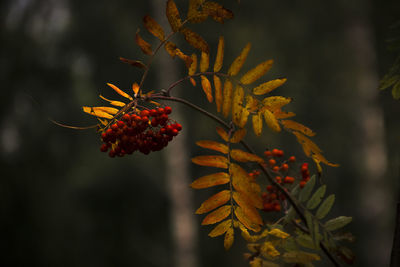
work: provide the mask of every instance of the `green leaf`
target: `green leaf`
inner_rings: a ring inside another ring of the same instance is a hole
[[[296,214],[296,212],[294,208],[293,209],[293,205],[288,211],[286,217],[285,215],[285,219],[284,219],[286,223],[290,223],[294,218],[295,220]]]
[[[400,98],[400,80],[393,86],[392,91],[392,95],[394,99],[399,100]]]
[[[296,238],[296,243],[303,247],[311,249],[317,249],[313,240],[310,235],[304,234],[299,234]]]
[[[335,195],[333,194],[329,196],[328,196],[321,205],[318,209],[316,213],[316,217],[319,219],[322,219],[328,214],[332,207],[334,203],[335,199]]]
[[[342,228],[348,224],[352,221],[352,217],[343,216],[339,216],[339,217],[332,219],[328,221],[324,224],[324,228],[328,231],[333,231]]]
[[[313,223],[313,217],[311,213],[307,211],[306,211],[304,215],[306,220],[306,224],[309,231],[310,235],[312,238],[313,240],[314,238],[314,233],[313,228],[314,230]]]
[[[313,240],[316,248],[319,248],[320,237],[319,230],[319,222],[317,221],[314,222],[313,235]]]
[[[326,185],[324,185],[319,188],[318,189],[313,195],[307,203],[306,207],[311,210],[316,208],[320,203],[325,194],[326,190]]]
[[[316,180],[315,175],[313,175],[310,180],[309,180],[301,191],[300,193],[299,200],[302,202],[304,202],[308,200],[315,185]]]

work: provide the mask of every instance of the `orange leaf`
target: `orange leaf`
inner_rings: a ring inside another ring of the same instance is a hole
[[[214,72],[219,72],[221,69],[223,64],[224,50],[224,38],[225,37],[221,36],[219,38],[218,48],[216,58],[214,65]]]
[[[327,160],[322,154],[318,153],[312,155],[313,160],[318,164],[320,162],[321,162],[329,166],[334,167],[338,167],[341,165],[333,163],[332,163]]]
[[[185,40],[193,47],[203,52],[208,53],[209,53],[209,48],[207,43],[200,35],[193,31],[187,28],[183,28],[179,31],[183,34],[184,34]]]
[[[223,94],[223,98],[222,111],[224,117],[227,117],[231,111],[232,97],[233,86],[231,81],[230,80],[226,80],[224,84]]]
[[[139,68],[146,68],[146,66],[140,61],[128,59],[122,57],[118,58],[123,62]]]
[[[241,162],[254,162],[263,163],[264,161],[262,158],[254,154],[246,152],[242,150],[238,149],[232,149],[230,152],[230,156],[235,160]]]
[[[240,206],[239,206],[235,208],[235,214],[237,218],[246,228],[251,230],[255,232],[258,232],[262,229],[261,228],[258,224],[251,221],[246,215],[243,210]]]
[[[265,108],[263,113],[266,124],[270,127],[269,128],[276,132],[280,132],[281,130],[281,128],[277,120],[272,112]]]
[[[110,87],[120,95],[124,97],[130,99],[128,100],[133,100],[133,98],[129,95],[120,89],[116,86],[110,83],[108,83],[106,84]]]
[[[232,11],[228,10],[218,3],[214,2],[205,2],[203,6],[203,11],[210,16],[217,22],[222,23],[224,23],[224,19],[229,19],[233,18],[233,14]]]
[[[149,15],[145,15],[147,16],[144,16],[143,21],[146,28],[149,32],[162,41],[166,40],[165,39],[165,36],[164,31],[160,25],[151,17]]]
[[[201,147],[213,150],[226,154],[228,153],[228,146],[224,144],[218,142],[205,140],[203,141],[197,141],[196,144]]]
[[[224,169],[228,168],[228,161],[226,157],[215,155],[208,155],[204,156],[199,156],[192,158],[192,162],[198,165],[205,166],[215,167],[220,168],[224,168]]]
[[[139,29],[136,33],[135,40],[136,42],[144,53],[148,55],[152,55],[153,53],[151,47],[151,45],[143,39],[142,38],[139,34]]]
[[[169,41],[165,43],[164,47],[165,49],[172,58],[174,58],[176,56],[176,52],[177,46],[173,43]]]
[[[241,52],[241,53],[234,61],[231,65],[228,71],[228,75],[233,76],[237,75],[244,63],[250,50],[251,46],[251,45],[249,42],[243,49]]]
[[[273,111],[274,116],[278,119],[284,119],[292,117],[296,115],[296,114],[292,112],[287,112],[281,110],[281,109],[277,109]]]
[[[230,140],[231,143],[238,143],[243,139],[246,134],[246,129],[242,128],[243,129],[239,129],[235,131],[231,139]]]
[[[230,191],[228,190],[224,190],[212,196],[202,203],[200,207],[197,209],[195,213],[198,214],[203,214],[215,209],[215,208],[219,207],[224,204],[230,200]]]
[[[218,126],[217,125],[216,130],[217,132],[224,141],[228,142],[229,140],[229,136],[227,132],[222,128]]]
[[[312,155],[310,154],[319,154],[322,152],[320,148],[313,142],[308,138],[299,132],[295,131],[291,132],[295,135],[298,141],[302,146],[305,154],[309,157]]]
[[[246,109],[252,112],[256,111],[257,109],[258,111],[258,100],[252,96],[251,95],[247,95],[246,98]]]
[[[232,112],[233,122],[237,125],[239,125],[241,118],[243,106],[244,92],[243,88],[239,85],[237,85],[233,96],[232,108]]]
[[[100,99],[101,97],[102,99],[107,101],[112,105],[120,107],[124,107],[125,105],[125,103],[120,101],[118,101],[110,100],[106,98],[101,95],[99,95]]]
[[[175,51],[176,51],[176,55],[185,62],[186,67],[189,69],[192,63],[192,58],[189,56],[183,53],[180,49],[176,48]]]
[[[229,228],[232,228],[232,221],[233,220],[229,219],[227,220],[226,220],[217,225],[208,235],[208,236],[212,237],[216,237],[221,235],[225,233]]]
[[[297,122],[290,120],[281,120],[281,124],[285,126],[286,128],[300,132],[304,134],[305,135],[310,136],[314,136],[315,134],[311,129]]]
[[[231,228],[228,228],[225,234],[224,241],[224,246],[225,250],[229,250],[233,244],[234,240],[234,231],[233,227],[229,227]]]
[[[247,108],[242,108],[241,115],[238,125],[238,127],[243,128],[246,126],[248,119],[248,115],[249,117],[250,113]]]
[[[167,3],[166,13],[169,23],[170,24],[173,31],[176,32],[182,27],[182,22],[180,17],[179,12],[175,3],[173,0],[168,0]]]
[[[227,173],[223,172],[220,172],[208,175],[199,178],[194,181],[190,186],[195,189],[202,189],[212,187],[214,186],[228,183],[230,181],[230,177]]]
[[[139,86],[136,82],[132,84],[132,89],[134,93],[134,94],[136,97],[138,93],[140,88],[139,87]]]
[[[253,94],[257,95],[261,95],[266,94],[272,91],[285,83],[287,79],[285,78],[281,79],[277,79],[269,81],[258,86],[253,89]]]
[[[90,107],[84,106],[82,107],[84,112],[94,116],[102,118],[111,119],[115,116],[112,116],[118,112],[118,109],[113,108],[109,107]]]
[[[209,15],[203,12],[199,12],[198,9],[200,6],[204,1],[205,0],[190,0],[189,2],[189,6],[187,15],[187,19],[192,23],[199,23],[207,19],[208,16]]]
[[[203,220],[201,224],[204,225],[214,224],[221,221],[230,215],[231,211],[231,206],[229,205],[225,205],[221,207],[207,215]]]
[[[250,70],[245,74],[241,77],[240,82],[243,84],[250,84],[254,82],[260,78],[272,67],[273,61],[274,60],[268,60],[266,61],[261,63],[254,68]]]
[[[215,91],[215,101],[217,109],[217,112],[219,112],[221,111],[222,101],[223,100],[222,93],[222,84],[220,79],[217,75],[213,75]]]
[[[293,99],[281,96],[270,96],[272,97],[268,97],[264,98],[262,102],[265,108],[269,109],[271,111],[277,109],[279,109],[284,106],[290,103],[292,100]]]
[[[211,103],[213,100],[212,89],[211,84],[207,77],[206,77],[203,75],[201,75],[201,83],[203,90],[207,97],[207,100]]]
[[[192,85],[195,86],[196,86],[196,82],[191,76],[189,79]]]
[[[192,62],[188,71],[188,75],[191,76],[195,74],[197,69],[197,56],[196,54],[192,54],[191,56]]]
[[[233,192],[233,198],[236,202],[242,209],[243,212],[249,220],[257,224],[262,225],[263,223],[262,219],[260,215],[249,199],[248,200],[247,196],[241,193],[237,192]]]
[[[258,112],[258,113],[252,116],[252,120],[254,133],[258,136],[260,136],[262,132],[262,123],[261,112]]]
[[[206,72],[208,70],[209,66],[209,54],[204,52],[201,52],[200,67],[200,72]]]

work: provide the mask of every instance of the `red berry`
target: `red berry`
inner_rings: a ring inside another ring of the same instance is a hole
[[[271,158],[268,162],[270,166],[274,166],[276,164],[276,160],[272,159]]]
[[[272,156],[277,157],[278,157],[279,153],[279,150],[275,148],[275,149],[272,150]]]
[[[160,115],[164,113],[164,109],[162,108],[158,108],[157,111],[158,114]]]
[[[273,186],[271,185],[269,185],[266,187],[267,191],[272,192],[273,190]]]
[[[164,109],[164,113],[167,114],[171,114],[172,110],[173,109],[169,106],[166,106]]]
[[[280,166],[274,166],[272,169],[273,171],[278,172],[280,168],[278,167]]]
[[[306,185],[307,182],[305,181],[300,181],[299,185],[301,189],[302,188]]]
[[[287,171],[289,169],[289,165],[285,163],[283,164],[282,165],[280,169],[282,170],[280,171]]]
[[[126,124],[122,121],[118,121],[117,124],[117,125],[119,128],[123,128],[125,125]]]
[[[111,125],[111,129],[115,131],[117,131],[119,127],[117,127],[119,126],[115,123]]]
[[[295,179],[293,177],[287,176],[284,178],[284,183],[292,184],[293,183]]]
[[[147,110],[143,110],[140,112],[140,116],[142,117],[146,117],[144,116],[148,117],[149,115],[149,111]]]
[[[292,157],[289,157],[288,161],[292,163],[296,161],[296,160],[295,156],[290,156]]]
[[[146,116],[142,116],[141,119],[142,122],[148,122],[149,120],[150,119]]]
[[[108,148],[107,144],[103,143],[100,148],[100,151],[103,152],[107,152]]]
[[[281,205],[279,203],[275,203],[273,207],[274,210],[278,212],[281,211]]]
[[[263,206],[263,210],[266,211],[270,211],[274,208],[273,207],[272,203],[264,203]]]
[[[157,111],[155,109],[151,109],[150,111],[149,109],[149,115],[153,117],[155,117],[157,115]]]
[[[183,130],[182,129],[182,125],[178,123],[175,124],[175,129],[177,129],[179,131]]]
[[[174,128],[173,130],[172,128],[171,135],[174,136],[178,135],[179,131],[178,130]]]
[[[282,182],[282,178],[280,176],[276,176],[275,179],[277,183],[281,184]]]
[[[130,121],[131,118],[129,114],[124,114],[122,117],[123,120],[126,121]]]
[[[154,127],[158,125],[158,121],[154,116],[151,121],[151,125]]]
[[[271,157],[272,155],[271,151],[267,150],[264,152],[264,155],[267,157]]]

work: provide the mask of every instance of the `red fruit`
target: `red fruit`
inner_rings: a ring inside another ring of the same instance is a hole
[[[158,125],[158,121],[154,116],[151,121],[151,125],[154,127]]]
[[[266,199],[268,195],[266,192],[263,192],[261,196],[262,196],[263,199]]]
[[[273,149],[272,152],[272,156],[277,157],[279,156],[279,149]]]
[[[149,115],[149,111],[147,110],[143,110],[140,112],[140,116],[143,117],[148,117]]]
[[[276,200],[277,198],[277,194],[273,193],[271,194],[270,195],[270,199],[272,200]]]
[[[107,139],[107,135],[106,132],[103,132],[101,135],[101,139],[104,141],[108,140]]]
[[[146,123],[147,121],[148,123],[149,119],[147,116],[142,116],[141,119],[141,121]]]
[[[114,150],[110,150],[108,154],[109,154],[109,156],[113,158],[114,156],[115,158],[116,154]]]
[[[282,165],[280,169],[282,171],[288,171],[289,167],[289,165],[285,163],[283,164]]]
[[[111,130],[110,128],[106,130],[106,134],[109,136],[110,136],[114,134],[112,128]]]
[[[274,210],[278,212],[281,211],[281,205],[279,203],[275,203],[273,207]]]
[[[273,171],[278,172],[280,168],[278,167],[280,166],[274,166],[272,169]]]
[[[149,115],[153,117],[155,117],[157,115],[157,111],[155,109],[151,109],[150,111],[149,109]]]
[[[123,120],[126,121],[130,121],[131,117],[129,114],[124,114],[122,117]]]
[[[277,183],[281,184],[282,182],[282,178],[280,176],[276,176],[275,179]]]
[[[267,157],[271,157],[272,155],[271,151],[267,150],[264,152],[264,155]]]
[[[172,110],[172,108],[168,106],[167,105],[164,109],[164,113],[167,114],[171,114]]]
[[[266,186],[267,191],[272,192],[273,190],[273,186],[271,185],[267,185],[269,186]]]
[[[284,183],[291,184],[293,183],[295,179],[293,177],[287,176],[284,178]]]
[[[126,124],[122,121],[118,121],[117,124],[117,125],[119,128],[123,128],[125,125]]]
[[[164,113],[164,109],[162,108],[157,108],[157,113],[160,115]]]
[[[115,123],[111,125],[111,129],[115,131],[117,131],[119,127],[117,127],[119,126]]]
[[[296,160],[295,156],[290,156],[292,157],[289,157],[288,161],[292,163],[296,161]]]
[[[272,159],[271,158],[268,162],[270,166],[274,166],[276,164],[276,160]]]
[[[263,210],[266,211],[271,211],[274,207],[272,203],[264,203],[263,206]]]
[[[283,150],[279,150],[277,156],[278,157],[283,157],[284,155],[284,151]]]
[[[100,151],[103,152],[107,152],[108,148],[108,146],[107,145],[103,143],[100,148]]]
[[[182,129],[182,125],[178,123],[175,124],[175,129],[177,129],[179,131],[183,130]]]
[[[306,185],[307,182],[305,181],[300,181],[299,185],[301,189],[302,188]]]

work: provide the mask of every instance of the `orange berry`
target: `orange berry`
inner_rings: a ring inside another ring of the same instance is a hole
[[[293,183],[295,179],[293,177],[287,176],[284,178],[284,183],[292,184]]]
[[[280,168],[278,167],[280,166],[274,166],[272,169],[273,171],[278,172]]]
[[[276,164],[276,160],[272,159],[271,158],[268,162],[270,166],[274,166]]]
[[[281,182],[282,184],[282,178],[280,176],[276,176],[275,178],[276,182],[280,184]]]
[[[280,150],[275,148],[275,149],[272,150],[272,154],[274,157],[278,157],[280,152],[279,153]]]
[[[282,165],[280,169],[283,171],[287,171],[289,169],[289,165],[285,163],[283,164]]]
[[[299,185],[301,189],[302,188],[306,185],[307,182],[305,181],[300,181]]]
[[[271,151],[267,150],[264,152],[264,155],[267,157],[271,157],[272,155]]]
[[[293,162],[297,161],[296,160],[295,156],[290,156],[292,157],[289,157],[288,161],[293,163]]]

